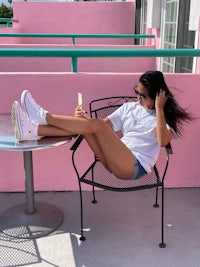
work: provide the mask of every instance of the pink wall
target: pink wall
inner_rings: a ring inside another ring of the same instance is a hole
[[[14,23],[14,27],[20,29],[20,32],[39,33],[128,33],[134,33],[134,2],[59,2],[13,2],[14,14],[14,18],[18,20],[18,23]],[[42,40],[31,39],[31,41],[27,39],[23,39],[22,42],[27,43],[71,43],[71,39],[47,39],[49,40],[41,39]],[[79,39],[78,43],[105,43],[101,40],[97,41],[93,39],[87,41]],[[133,40],[119,39],[117,41],[118,44],[133,44]],[[115,38],[109,40],[105,40],[106,43],[112,44],[117,42]],[[55,16],[59,13],[59,17]]]
[[[62,73],[46,72],[55,70],[47,68],[45,73],[6,73],[0,72],[0,82],[1,98],[0,113],[9,113],[13,101],[20,98],[21,91],[25,89],[29,89],[39,103],[52,112],[57,113],[73,115],[73,110],[77,103],[77,92],[80,91],[84,94],[86,107],[91,99],[108,96],[119,95],[132,94],[132,88],[137,82],[140,73],[79,73],[75,74],[63,72]],[[20,21],[14,24],[14,31],[24,32],[75,33],[134,33],[134,2],[101,2],[47,3],[13,2],[14,8],[14,18]],[[71,163],[71,152],[69,149],[73,142],[67,145],[47,150],[33,152],[35,183],[35,190],[77,190],[78,186],[76,176]],[[172,142],[174,153],[172,156],[166,181],[167,187],[191,187],[200,186],[199,167],[199,157],[198,138],[200,134],[200,121],[196,120],[190,124],[184,126],[184,134],[181,140]],[[200,112],[200,107],[198,101],[200,98],[200,76],[193,74],[166,74],[166,79],[173,92],[184,108],[188,108],[196,117]],[[24,191],[24,181],[22,153],[16,152],[0,151],[1,168],[0,169],[0,191]],[[91,155],[85,144],[82,154],[81,169],[90,160]],[[56,65],[58,71],[62,71],[65,63],[68,69],[70,64],[66,62],[64,58],[61,63],[54,62],[52,65]],[[148,70],[150,67],[145,60],[142,64],[143,69],[139,69],[138,60],[133,67],[137,66],[137,72]],[[26,41],[19,39],[6,42],[13,43],[19,43]],[[34,64],[29,62],[29,71],[33,71]],[[50,62],[46,62],[42,61],[36,64],[45,66]],[[5,59],[9,65],[11,59]],[[17,69],[19,71],[21,67],[21,62]],[[59,13],[59,19],[54,15]],[[105,62],[102,63],[105,72]],[[4,66],[0,63],[2,71]],[[9,67],[8,71],[11,71],[11,64]],[[33,42],[39,43],[38,39]],[[94,15],[92,20],[90,14]],[[135,71],[132,68],[128,71]],[[119,39],[117,44],[121,44]],[[92,71],[88,67],[87,71]],[[99,68],[98,64],[95,68]]]
[[[15,44],[20,43],[20,42],[19,38],[11,37],[2,37],[4,38],[0,38],[0,44]],[[18,33],[19,31],[19,29],[15,28],[0,28],[0,33]]]
[[[85,99],[86,107],[91,99],[106,96],[132,94],[132,88],[137,82],[139,74],[94,74],[90,73],[80,74],[64,74],[49,73],[45,74],[0,74],[0,88],[2,91],[0,113],[9,113],[13,101],[20,98],[20,94],[23,89],[29,89],[40,104],[54,113],[69,114],[73,115],[73,110],[77,103],[77,91],[83,92]],[[67,145],[48,150],[38,151],[33,153],[34,162],[35,186],[36,190],[77,190],[77,180],[71,162],[71,152],[69,149],[72,143],[67,144]],[[198,140],[200,133],[200,120],[196,120],[190,124],[185,125],[182,139],[178,141],[173,142],[174,155],[171,156],[171,162],[167,176],[166,185],[169,187],[187,187],[200,186],[199,167],[199,153]],[[200,99],[200,90],[199,92],[200,79],[199,75],[189,74],[166,74],[166,79],[174,94],[183,107],[188,108],[197,117],[200,112],[200,107],[197,99]],[[24,186],[22,154],[19,152],[12,152],[0,151],[1,166],[0,171],[0,191],[22,191]],[[89,158],[89,150],[85,149],[82,152],[82,156],[81,169]],[[190,89],[192,84],[192,94]]]
[[[198,57],[197,60],[196,73],[200,73],[200,57]],[[198,32],[198,46],[200,49],[200,29]],[[200,27],[200,26],[199,25],[199,27]]]
[[[156,58],[147,57],[147,58],[142,57],[140,58],[126,58],[120,57],[118,58],[107,57],[103,58],[78,58],[78,72],[116,72],[125,73],[142,72],[148,69],[156,69]],[[0,57],[0,72],[71,72],[71,58],[22,58],[16,57],[12,58],[6,57]],[[133,45],[132,46],[128,45],[75,45],[77,46],[69,45],[39,45],[11,44],[13,45],[0,44],[0,48],[65,48],[70,48],[74,47],[79,48],[88,48],[96,49],[94,48],[121,49],[128,49],[132,48],[143,49],[150,48],[150,46],[141,46],[137,45],[137,47]]]

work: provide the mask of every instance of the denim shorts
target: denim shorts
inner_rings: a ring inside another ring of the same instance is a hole
[[[136,180],[140,178],[144,175],[147,174],[146,170],[144,169],[140,163],[136,158],[134,155],[134,163],[135,161],[134,166],[134,175],[128,180]]]

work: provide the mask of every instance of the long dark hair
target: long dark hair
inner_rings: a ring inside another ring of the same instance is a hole
[[[193,117],[181,107],[178,103],[169,89],[166,83],[162,72],[158,71],[147,71],[140,77],[139,81],[147,90],[150,97],[154,100],[155,100],[157,94],[160,90],[161,89],[165,91],[168,98],[164,108],[164,111],[167,124],[179,135],[181,135],[181,127],[184,121],[190,121]]]

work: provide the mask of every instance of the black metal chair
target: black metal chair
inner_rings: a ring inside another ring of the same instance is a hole
[[[166,159],[163,167],[162,168],[162,174],[160,177],[156,164],[153,168],[151,173],[144,176],[137,180],[124,180],[116,178],[113,174],[107,171],[95,155],[94,160],[86,170],[83,174],[80,175],[78,164],[80,161],[80,157],[77,156],[79,150],[84,137],[79,135],[71,148],[72,152],[72,162],[76,173],[78,178],[80,195],[81,222],[81,236],[80,238],[83,242],[85,239],[83,232],[83,210],[82,187],[82,183],[88,184],[92,186],[93,198],[92,203],[97,203],[95,195],[95,187],[101,188],[106,190],[123,192],[139,190],[147,189],[152,188],[156,188],[155,201],[154,207],[159,207],[158,200],[158,188],[161,188],[161,192],[162,196],[161,201],[161,243],[158,245],[162,248],[166,247],[164,240],[164,181],[167,170],[168,169],[169,155],[173,153],[170,143],[165,147],[166,153]],[[136,101],[136,97],[130,96],[119,96],[115,97],[109,97],[101,99],[97,99],[90,102],[90,116],[93,118],[104,118],[118,108],[125,102]]]

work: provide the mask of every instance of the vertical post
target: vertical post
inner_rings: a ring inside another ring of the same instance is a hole
[[[75,45],[75,37],[73,35],[72,40],[72,44]]]
[[[33,176],[33,172],[32,155],[32,151],[25,151],[23,152],[24,162],[25,182],[25,186],[26,202],[26,213],[31,214],[32,214],[35,212],[34,195],[34,191]]]
[[[72,55],[72,72],[77,72],[77,57],[73,57]]]

